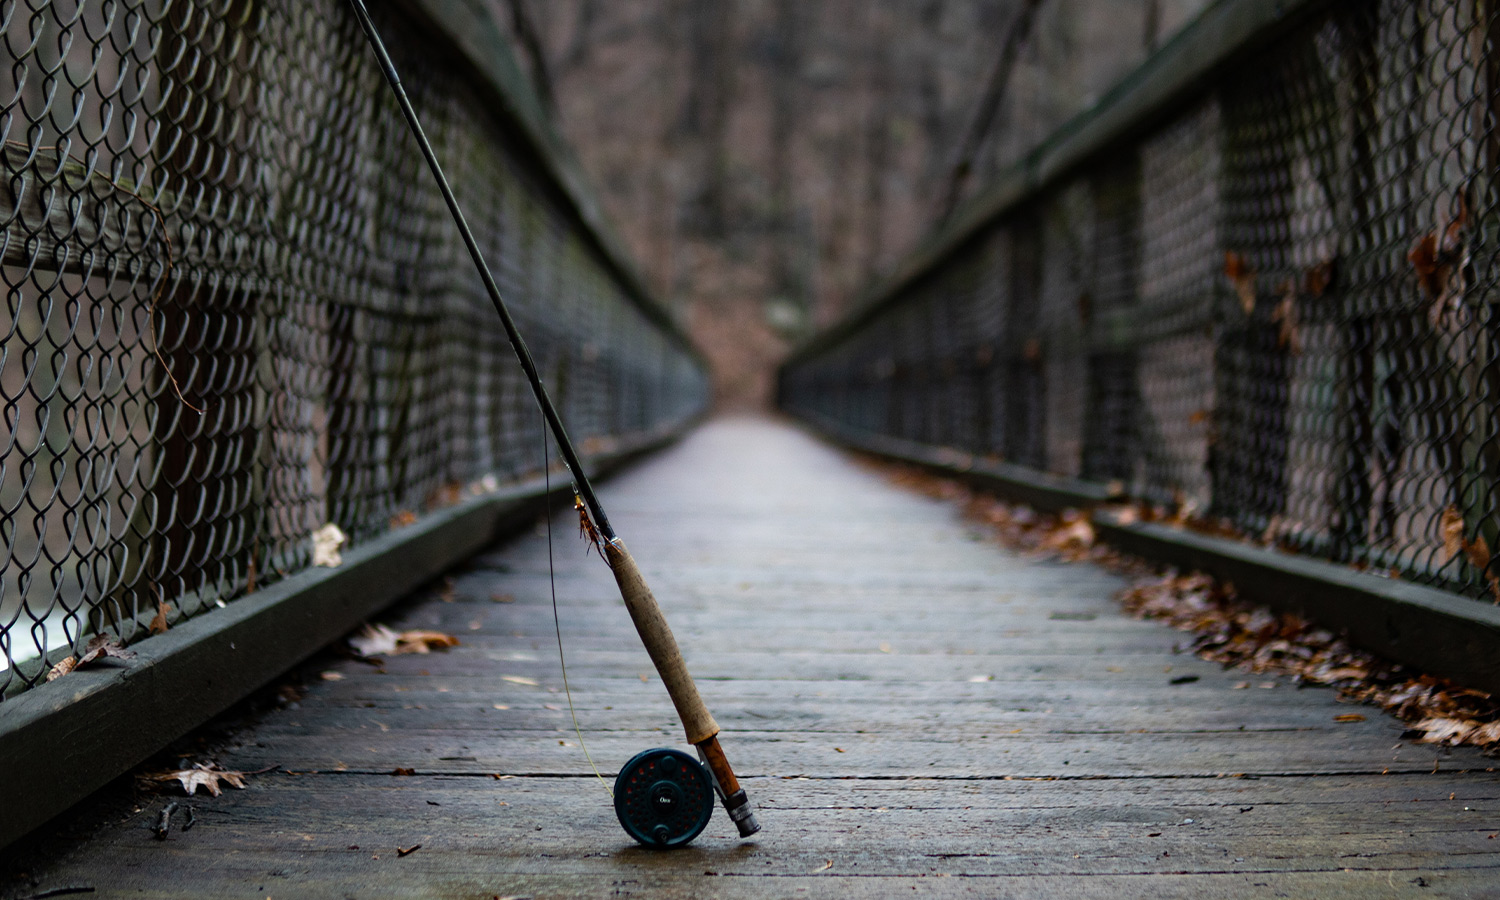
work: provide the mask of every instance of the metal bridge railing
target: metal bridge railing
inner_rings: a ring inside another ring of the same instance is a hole
[[[1054,473],[1118,485],[1131,496],[1226,522],[1248,538],[1446,588],[1477,598],[1500,600],[1500,567],[1488,557],[1500,544],[1500,183],[1500,21],[1490,0],[1265,3],[1258,0],[1221,0],[1137,76],[1027,159],[921,251],[858,311],[802,348],[782,370],[782,404],[795,413],[849,430],[953,447]]]
[[[0,697],[39,683],[57,657],[100,631],[131,639],[163,608],[173,620],[211,610],[311,564],[312,531],[334,522],[355,546],[469,492],[491,490],[541,471],[541,421],[500,326],[346,3],[330,0],[0,0],[0,167],[0,278],[5,294],[0,310]],[[590,453],[680,424],[707,402],[703,365],[666,315],[648,299],[540,145],[501,110],[504,105],[412,4],[378,4],[391,50],[575,440]]]

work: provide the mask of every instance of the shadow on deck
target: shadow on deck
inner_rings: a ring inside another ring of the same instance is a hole
[[[605,486],[602,497],[664,606],[765,827],[743,844],[721,811],[692,848],[663,854],[637,848],[623,832],[573,733],[556,654],[543,530],[482,555],[453,575],[451,592],[430,591],[390,612],[391,625],[452,631],[463,643],[446,653],[388,658],[382,667],[326,656],[311,667],[299,702],[248,717],[218,748],[217,761],[234,770],[280,767],[216,798],[195,798],[198,826],[157,842],[149,828],[170,797],[117,788],[9,851],[3,897],[39,897],[69,887],[128,897],[908,896],[1482,896],[1500,882],[1500,841],[1494,833],[1500,781],[1480,754],[1403,743],[1401,723],[1371,710],[1365,722],[1340,723],[1335,693],[1268,679],[1250,691],[1233,689],[1243,676],[1174,652],[1175,631],[1123,616],[1111,598],[1121,582],[1098,568],[1026,560],[998,548],[947,505],[905,492],[802,433],[763,419],[718,420]],[[680,727],[601,562],[584,556],[568,512],[554,523],[558,602],[578,717],[593,758],[607,775],[647,746],[682,746]]]

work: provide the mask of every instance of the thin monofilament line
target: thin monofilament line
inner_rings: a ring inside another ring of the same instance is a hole
[[[545,510],[551,600],[564,689],[573,725],[581,748],[594,773],[613,800],[613,790],[593,760],[582,735],[568,680],[556,593],[553,545],[552,513],[550,483],[550,451],[548,431],[544,424],[542,431],[544,453],[543,458]]]

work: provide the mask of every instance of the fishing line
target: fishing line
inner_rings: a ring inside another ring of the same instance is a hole
[[[594,773],[609,794],[613,798],[613,790],[592,758],[582,734],[569,684],[564,653],[556,591],[553,543],[552,513],[550,483],[550,445],[548,431],[544,420],[542,429],[545,511],[551,601],[564,689],[573,725],[581,748]]]

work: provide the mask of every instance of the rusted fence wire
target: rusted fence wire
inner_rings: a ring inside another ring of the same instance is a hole
[[[1228,45],[1208,75],[1159,104],[1140,107],[1116,138],[956,234],[849,317],[805,346],[782,371],[782,403],[797,414],[852,432],[892,436],[1116,486],[1123,494],[1230,528],[1246,538],[1499,601],[1500,567],[1489,558],[1500,534],[1500,263],[1500,21],[1490,0],[1352,0],[1279,6],[1295,22]],[[1268,4],[1223,0],[1208,13],[1220,29]],[[1211,28],[1183,36],[1202,48]],[[1128,86],[1115,100],[1115,111],[1132,101]]]
[[[40,682],[53,658],[98,632],[131,638],[160,612],[174,621],[218,607],[311,564],[312,532],[333,522],[355,546],[439,507],[540,473],[541,421],[500,326],[349,10],[336,0],[0,0],[0,132],[4,302],[0,316],[0,543],[0,697]],[[586,453],[604,451],[682,423],[707,402],[702,364],[578,210],[577,199],[543,163],[547,149],[525,140],[456,52],[387,3],[380,20],[401,70],[573,436]]]

